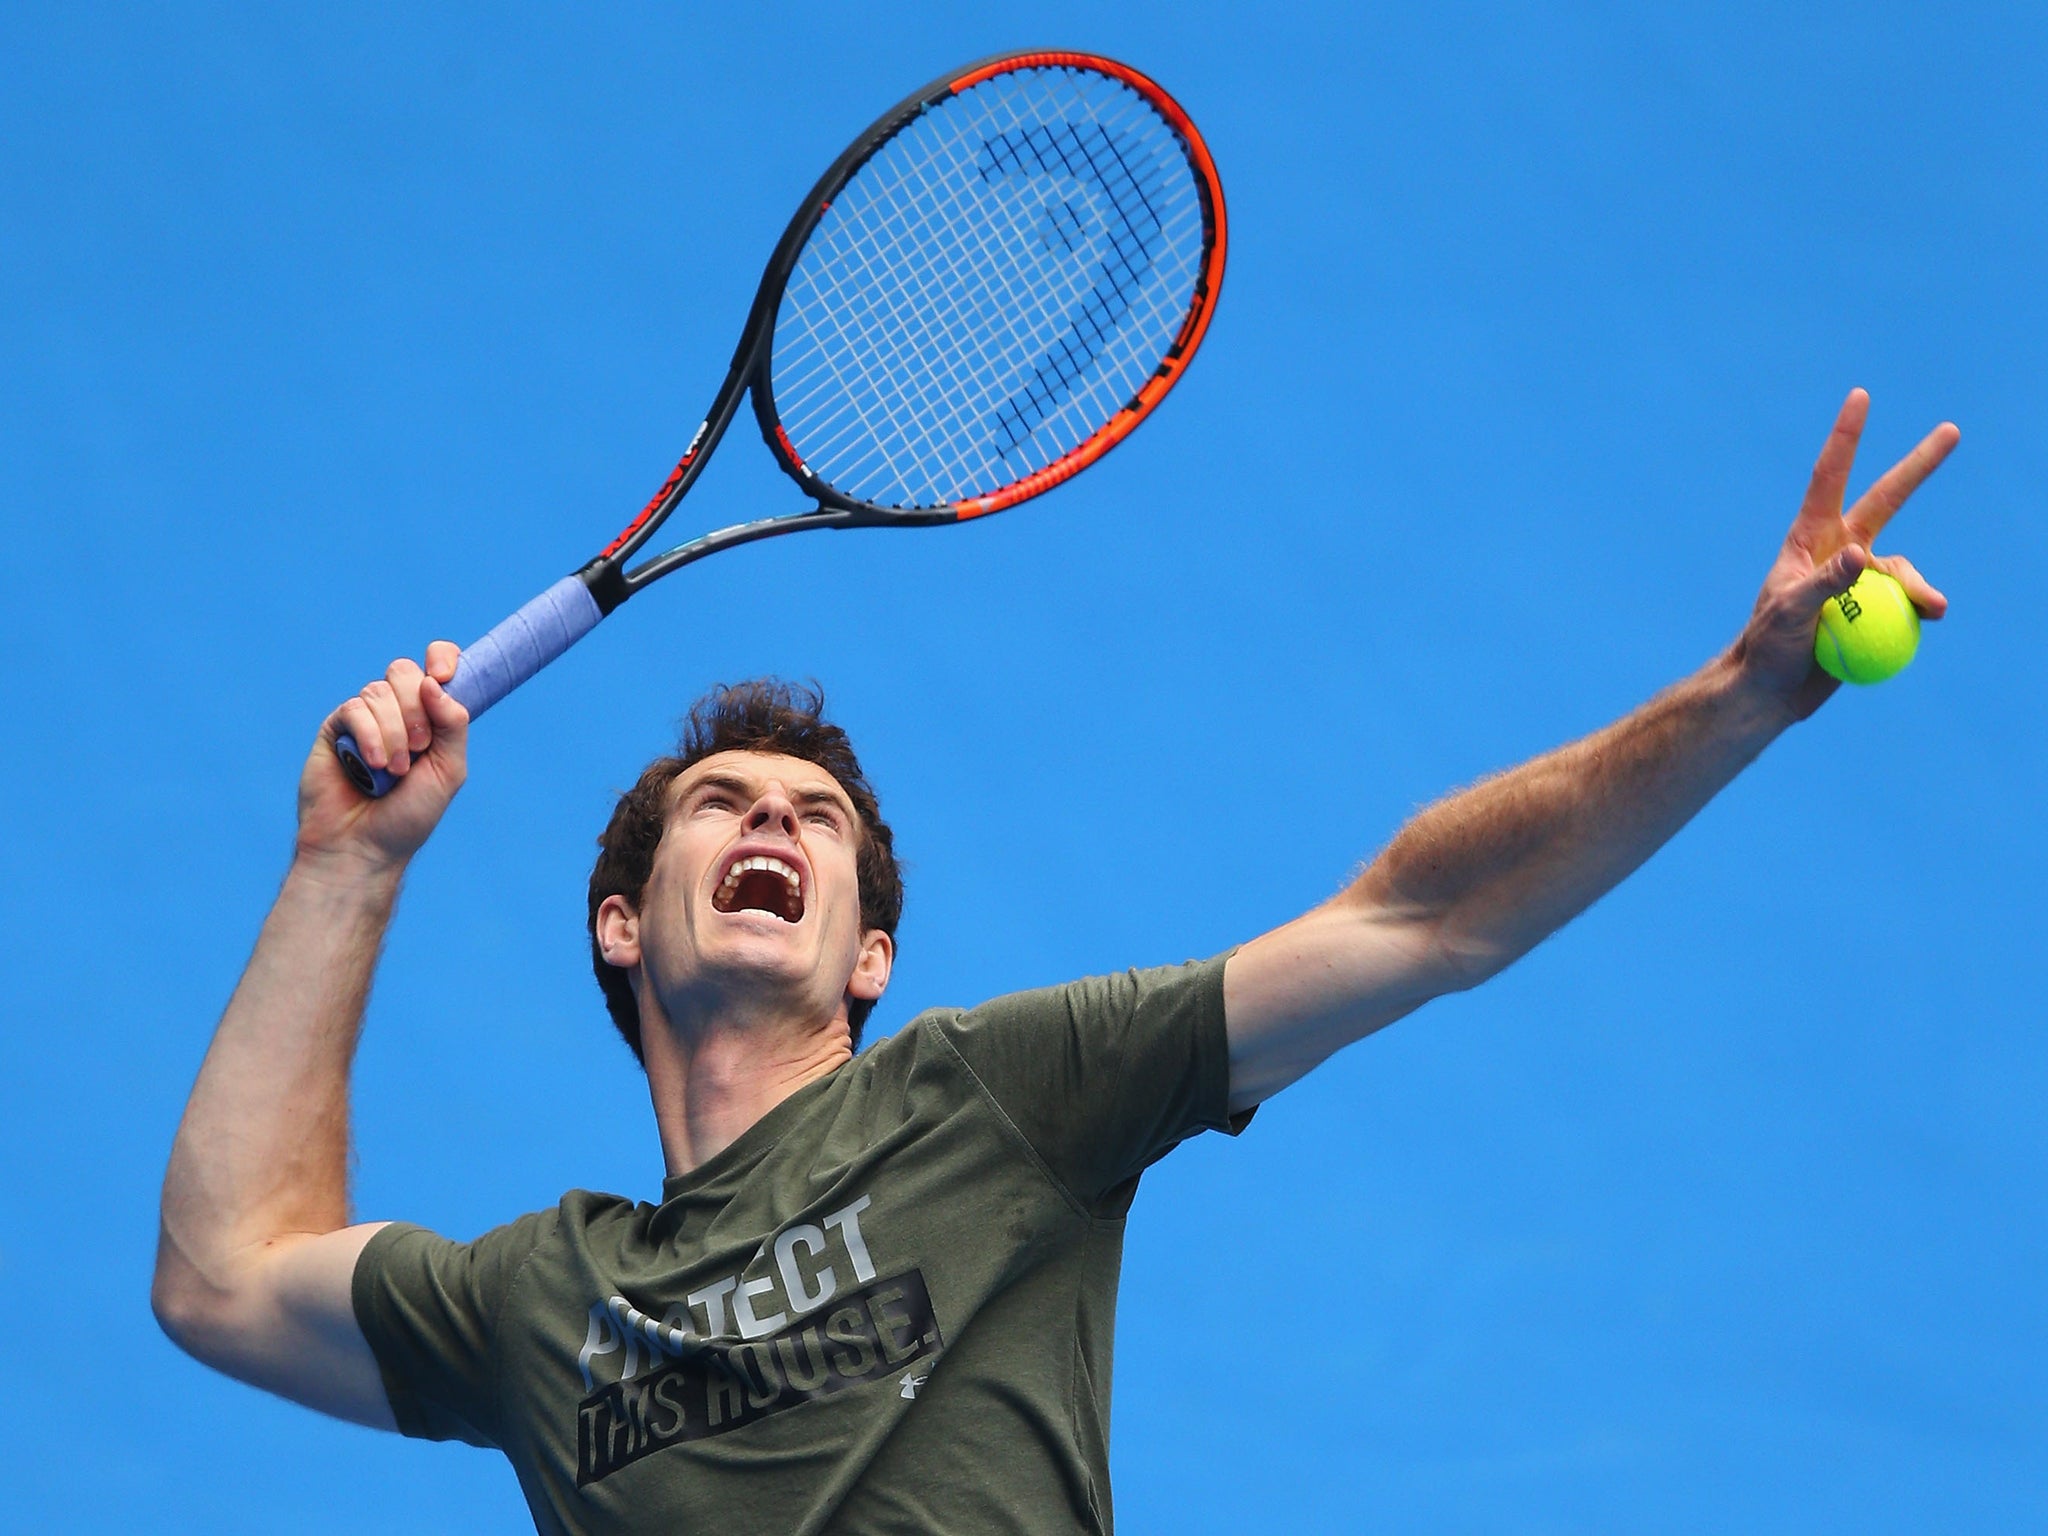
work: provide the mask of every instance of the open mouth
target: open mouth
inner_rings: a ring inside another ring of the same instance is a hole
[[[800,876],[794,867],[774,856],[752,856],[735,861],[711,899],[718,912],[762,911],[792,924],[800,921],[804,911]]]

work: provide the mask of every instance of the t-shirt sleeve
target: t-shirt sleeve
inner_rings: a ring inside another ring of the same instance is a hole
[[[377,1360],[397,1426],[407,1436],[495,1447],[501,1443],[496,1387],[496,1328],[504,1299],[522,1265],[557,1216],[553,1211],[526,1216],[463,1244],[415,1225],[395,1222],[376,1233],[362,1251],[353,1274],[352,1301],[357,1321]]]
[[[992,1099],[1059,1182],[1089,1208],[1125,1203],[1115,1197],[1141,1170],[1187,1137],[1205,1129],[1239,1132],[1251,1116],[1229,1114],[1229,1064],[1223,1000],[1224,955],[1206,961],[1120,973],[997,998],[940,1026]]]

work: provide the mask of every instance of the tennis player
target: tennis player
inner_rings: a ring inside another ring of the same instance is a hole
[[[1928,619],[1947,604],[1904,558],[1873,556],[1869,545],[1959,436],[1944,424],[1842,513],[1867,397],[1847,399],[1750,619],[1727,652],[1617,724],[1425,809],[1335,898],[1224,956],[925,1013],[862,1052],[860,1024],[888,984],[901,894],[888,829],[846,739],[804,694],[770,683],[725,690],[698,704],[679,754],[651,765],[611,819],[591,886],[592,957],[615,1021],[644,1064],[668,1175],[658,1205],[581,1191],[466,1244],[400,1222],[351,1224],[347,1185],[350,1068],[364,1002],[406,866],[464,779],[466,716],[443,691],[457,654],[445,641],[390,669],[327,719],[300,779],[297,855],[199,1074],[169,1162],[153,1303],[167,1333],[202,1362],[345,1420],[503,1450],[543,1532],[1076,1532],[1111,1528],[1107,1454],[1112,1325],[1124,1219],[1143,1169],[1190,1134],[1241,1130],[1254,1108],[1340,1049],[1438,996],[1490,978],[1623,879],[1834,686],[1812,661],[1820,605],[1874,563],[1897,577]],[[331,748],[344,728],[401,782],[380,802],[350,790]]]

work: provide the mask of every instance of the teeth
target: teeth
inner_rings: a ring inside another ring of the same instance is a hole
[[[794,868],[778,858],[770,856],[753,856],[734,862],[722,884],[722,889],[730,891],[736,888],[739,882],[747,873],[758,870],[771,872],[779,876],[795,891],[801,891],[800,877]]]

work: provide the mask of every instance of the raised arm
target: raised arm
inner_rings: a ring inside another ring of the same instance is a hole
[[[395,1428],[375,1361],[354,1319],[350,1290],[355,1260],[379,1224],[350,1226],[347,1184],[350,1073],[363,1007],[405,866],[436,824],[463,779],[467,715],[438,685],[455,671],[457,648],[439,641],[427,651],[429,676],[403,660],[328,718],[309,755],[299,787],[299,833],[292,867],[210,1046],[177,1133],[164,1186],[152,1304],[165,1331],[186,1351],[224,1373],[328,1413],[378,1427]],[[383,800],[367,801],[350,788],[333,754],[334,737],[343,729],[353,734],[371,762],[404,776]]]
[[[1869,547],[1890,518],[1954,447],[1960,433],[1943,423],[1843,514],[1842,505],[1869,398],[1852,390],[1817,463],[1806,497],[1743,631],[1726,653],[1616,724],[1441,801],[1416,816],[1343,892],[1305,916],[1256,940],[1231,958],[1224,978],[1234,1111],[1260,1103],[1337,1051],[1442,994],[1474,987],[1524,954],[1634,871],[1788,726],[1812,713],[1838,686],[1813,661],[1814,633],[1822,605],[1873,564],[1899,579],[1924,617],[1941,618],[1947,602],[1904,558],[1874,556]]]

